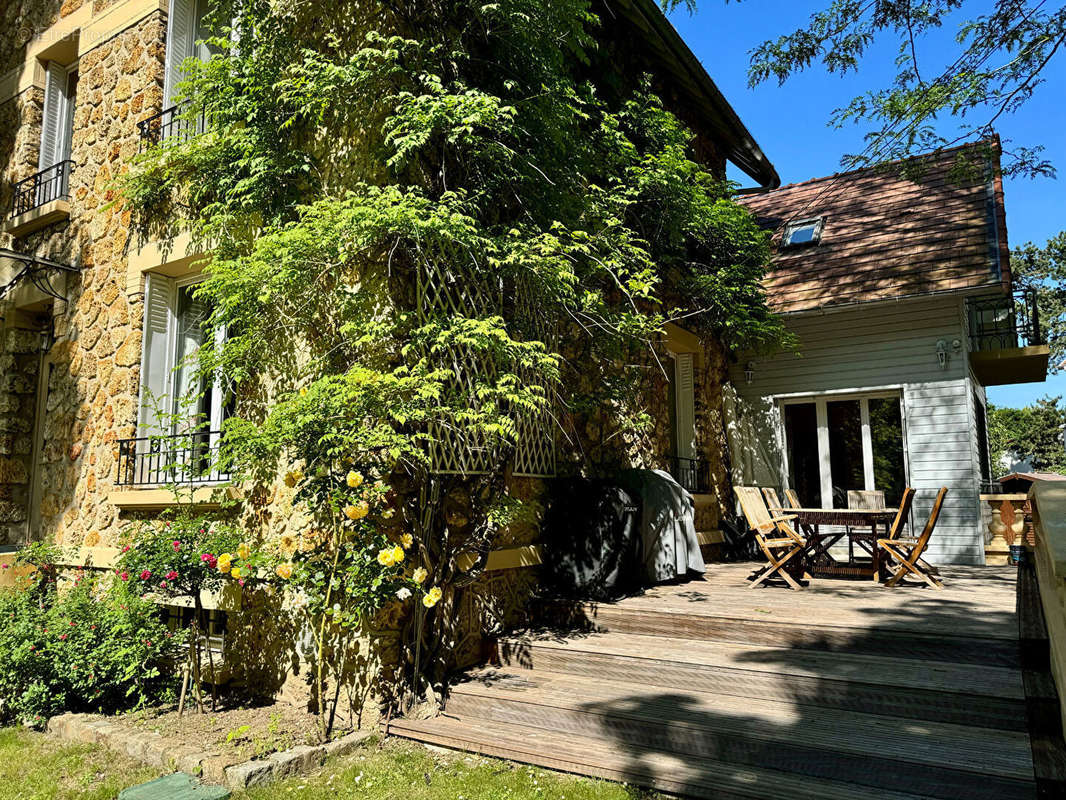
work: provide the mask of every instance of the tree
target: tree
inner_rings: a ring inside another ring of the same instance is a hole
[[[811,16],[808,26],[763,42],[752,51],[749,81],[751,87],[775,78],[780,84],[819,61],[829,73],[857,72],[868,50],[880,40],[894,40],[897,45],[896,74],[891,84],[860,95],[833,113],[832,125],[855,123],[870,126],[863,152],[844,156],[846,167],[859,167],[915,155],[966,141],[990,139],[1000,118],[1021,108],[1047,79],[1053,59],[1061,56],[1066,38],[1066,7],[1027,0],[989,0],[982,4],[960,0],[832,0],[825,9]],[[1004,146],[1003,172],[1008,175],[1055,175],[1052,165],[1041,156],[1042,145]],[[945,57],[922,52],[922,37],[953,22],[963,10],[978,12],[958,23],[955,49]],[[955,119],[955,130],[945,133],[940,123],[946,113]]]
[[[692,136],[650,91],[649,82],[597,45],[598,20],[586,0],[349,2],[332,0],[294,6],[250,0],[215,12],[212,60],[189,63],[183,117],[193,132],[200,117],[209,121],[205,133],[167,139],[145,153],[122,185],[123,198],[144,226],[167,224],[189,229],[213,251],[199,295],[213,308],[209,326],[228,337],[208,335],[198,363],[204,375],[222,372],[238,389],[237,413],[224,426],[226,469],[243,479],[272,483],[283,470],[317,530],[330,532],[329,560],[285,561],[285,572],[313,567],[315,627],[321,641],[356,622],[369,628],[394,600],[413,605],[404,670],[413,697],[436,698],[458,642],[463,595],[479,575],[498,531],[533,518],[536,508],[511,494],[508,476],[517,450],[548,426],[558,426],[572,470],[582,471],[583,412],[592,396],[610,419],[620,442],[649,423],[639,388],[656,367],[655,343],[671,318],[738,348],[772,348],[786,339],[782,322],[768,310],[761,282],[769,258],[768,237],[722,184],[691,158]],[[374,481],[374,503],[362,498],[346,477],[354,471]],[[337,526],[350,508],[360,508],[358,529]],[[446,470],[434,461],[441,453],[453,461]],[[323,658],[338,650],[320,643]]]
[[[989,406],[988,423],[990,454],[994,471],[999,469],[1004,455],[1008,455],[1012,460],[1029,461],[1035,470],[1055,472],[1066,474],[1066,448],[1063,437],[1066,426],[1066,407],[1060,406],[1061,397],[1043,397],[1034,405],[1019,409]]]
[[[1051,347],[1050,369],[1057,373],[1066,358],[1066,230],[1048,241],[1044,248],[1039,248],[1033,242],[1014,248],[1011,259],[1011,268],[1015,285],[1018,289],[1034,289],[1037,294],[1037,304],[1041,329]]]

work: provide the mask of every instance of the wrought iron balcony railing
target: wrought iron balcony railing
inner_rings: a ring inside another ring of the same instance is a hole
[[[179,142],[183,142],[192,136],[203,133],[207,128],[205,112],[202,110],[191,119],[184,115],[187,109],[187,104],[179,104],[163,110],[163,111],[137,123],[140,135],[141,147],[158,144],[162,141],[174,139]]]
[[[670,473],[681,486],[690,492],[699,493],[707,492],[709,488],[709,462],[701,459],[694,459],[675,456],[670,456]]]
[[[1010,297],[982,298],[969,300],[970,338],[970,352],[1003,350],[1044,344],[1037,305],[1037,294],[1035,289],[1025,289],[1013,293]]]
[[[69,197],[69,178],[75,163],[70,160],[64,160],[14,184],[11,217],[17,217],[54,200],[63,199]]]
[[[118,477],[117,486],[176,485],[202,484],[225,482],[230,476],[216,467],[221,433],[217,431],[197,431],[198,432],[165,436],[132,438],[119,441]]]

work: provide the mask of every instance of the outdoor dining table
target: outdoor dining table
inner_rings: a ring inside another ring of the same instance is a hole
[[[795,516],[797,524],[803,531],[807,544],[803,557],[806,571],[813,576],[869,576],[875,581],[880,579],[882,567],[882,553],[877,540],[888,536],[889,528],[897,513],[896,508],[878,509],[848,509],[790,508],[781,509],[781,513]],[[870,557],[869,561],[857,561],[854,556],[854,548],[850,546],[848,562],[839,561],[830,554],[829,549],[845,536],[849,536],[851,544],[858,544]]]

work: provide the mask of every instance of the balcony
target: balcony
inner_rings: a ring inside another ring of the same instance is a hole
[[[141,148],[157,145],[164,141],[183,143],[193,136],[203,133],[207,128],[204,110],[190,119],[187,115],[187,104],[180,104],[163,110],[163,111],[137,123],[139,131]]]
[[[1046,377],[1050,351],[1041,332],[1036,290],[1026,289],[1005,297],[979,298],[968,301],[968,315],[970,323],[970,361],[975,375],[984,386],[990,386],[1043,381]]]
[[[74,161],[64,160],[16,183],[13,188],[13,197],[10,218],[4,223],[3,231],[15,236],[22,236],[51,224],[69,218],[69,191],[70,175],[74,168]]]
[[[169,486],[198,486],[222,483],[229,479],[229,475],[216,467],[221,439],[220,431],[197,431],[193,433],[164,436],[133,438],[119,441],[118,478],[115,485],[127,488]]]

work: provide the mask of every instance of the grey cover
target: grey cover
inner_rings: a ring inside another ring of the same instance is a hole
[[[641,500],[640,532],[643,545],[643,575],[645,583],[660,583],[686,577],[691,573],[703,574],[705,566],[695,528],[693,498],[670,474],[660,470],[630,470],[623,474],[620,484]]]

